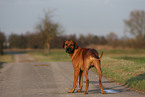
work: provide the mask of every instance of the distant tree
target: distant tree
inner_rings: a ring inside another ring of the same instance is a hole
[[[92,42],[90,43],[95,44],[99,44],[100,40],[100,37],[96,36],[93,36]]]
[[[3,42],[6,40],[6,37],[2,31],[0,31],[0,41]]]
[[[6,39],[6,38],[3,32],[1,30],[0,32],[0,55],[3,55],[3,44]]]
[[[113,32],[110,32],[107,36],[108,44],[114,47],[118,46],[118,39],[117,35]]]
[[[100,36],[99,39],[99,43],[98,44],[104,45],[108,43],[107,39],[103,36]]]
[[[52,12],[48,11],[49,12],[45,12],[45,15],[43,19],[42,17],[41,23],[37,25],[36,29],[40,32],[41,32],[41,36],[39,37],[42,37],[42,40],[39,41],[43,41],[43,43],[45,54],[48,54],[49,53],[50,45],[50,44],[56,36],[58,34],[62,32],[59,27],[60,27],[58,23],[54,23],[51,18],[52,16]]]
[[[81,34],[79,38],[78,37],[78,42],[81,47],[83,47],[87,46],[91,44],[96,44],[94,45],[101,44],[102,45],[107,44],[107,41],[104,36],[97,36],[90,34],[86,35],[86,36]]]
[[[129,19],[125,20],[124,21],[124,22],[126,26],[126,32],[128,32],[135,37],[137,46],[143,46],[144,45],[145,47],[145,11],[141,10],[133,10],[135,11],[131,11]]]
[[[20,35],[15,34],[11,34],[9,37],[9,41],[11,49],[12,48],[20,48],[22,44],[23,45],[22,43],[21,45],[21,40]]]
[[[84,47],[88,45],[89,45],[89,41],[93,39],[90,38],[92,38],[91,36],[88,40],[85,35],[81,34],[80,35],[80,36],[78,40],[78,44],[82,47]]]
[[[40,40],[43,40],[41,36],[42,36],[41,33],[42,32],[36,32],[32,33],[28,32],[30,33],[27,32],[25,36],[26,36],[27,44],[27,48],[39,49],[37,48],[42,49],[43,47],[43,42]]]
[[[32,33],[28,32],[25,33],[27,34],[22,34],[20,35],[16,34],[12,34],[9,36],[9,40],[10,46],[11,48],[15,48],[26,49],[24,48],[38,49],[38,48],[41,49],[43,48],[43,44],[42,46],[43,42],[40,40],[42,40],[41,33],[39,32]]]
[[[73,35],[66,36],[67,39],[77,41],[77,38],[75,34],[71,34]]]
[[[20,45],[18,46],[23,49],[27,48],[27,42],[26,35],[21,34],[19,37],[20,40],[19,41]]]

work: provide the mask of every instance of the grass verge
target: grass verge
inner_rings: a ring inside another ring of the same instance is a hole
[[[143,93],[145,92],[145,83],[144,85],[145,81],[145,63],[142,63],[142,60],[141,63],[137,61],[133,60],[132,62],[129,58],[129,60],[125,60],[122,58],[116,59],[108,57],[104,57],[102,60],[102,66],[103,76],[104,76],[116,82],[120,82],[119,83],[137,91],[139,91]]]
[[[0,68],[2,68],[2,64],[5,63],[13,62],[13,56],[11,55],[2,55],[4,56],[0,56]]]
[[[145,50],[139,49],[134,49],[130,50],[103,50],[104,54],[102,60],[101,59],[103,75],[104,76],[111,80],[119,83],[126,86],[130,87],[130,88],[143,93],[145,92],[145,57]],[[58,50],[54,49],[56,50],[51,50],[49,55],[43,55],[43,53],[41,52],[30,53],[32,57],[33,57],[38,60],[42,62],[56,61],[58,62],[63,61],[67,62],[65,61],[71,62],[70,56],[67,54],[66,54],[64,50]],[[103,51],[97,51],[100,53]]]

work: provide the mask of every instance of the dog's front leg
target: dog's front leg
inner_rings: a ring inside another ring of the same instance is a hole
[[[69,91],[67,92],[69,93],[73,93],[77,85],[78,76],[80,72],[81,71],[77,69],[75,70],[74,71],[74,76],[73,89]]]

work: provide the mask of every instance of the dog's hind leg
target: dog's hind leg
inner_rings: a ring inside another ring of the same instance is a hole
[[[81,92],[82,91],[83,81],[83,72],[84,71],[80,70],[79,77],[79,86],[80,86],[77,92]]]
[[[99,60],[95,60],[93,63],[98,72],[99,78],[99,83],[102,94],[105,94],[105,92],[102,85],[102,76],[101,65]]]
[[[86,88],[84,94],[88,94],[89,81],[88,74],[88,70],[87,68],[84,72],[86,80]]]
[[[84,67],[84,73],[86,80],[86,88],[84,94],[88,94],[88,90],[89,84],[88,72],[90,65],[90,60],[86,59],[85,58]]]

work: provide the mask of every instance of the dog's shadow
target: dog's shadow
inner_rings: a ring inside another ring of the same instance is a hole
[[[112,94],[124,92],[130,91],[130,90],[126,88],[121,85],[116,85],[118,86],[108,87],[110,88],[105,88],[105,85],[104,88],[105,93],[106,92],[106,94]],[[96,88],[90,89],[88,91],[89,94],[94,94],[101,93],[101,88],[100,90],[99,82],[97,81],[89,81],[90,86],[92,83],[93,85],[94,83],[95,87]],[[113,82],[107,81],[102,81],[102,85],[104,83],[111,83]],[[83,81],[83,83],[86,83],[86,81]],[[110,91],[108,92],[105,91]],[[84,92],[83,90],[82,92]],[[96,84],[97,84],[98,85],[96,85]],[[112,92],[111,93],[111,91],[112,91]]]

